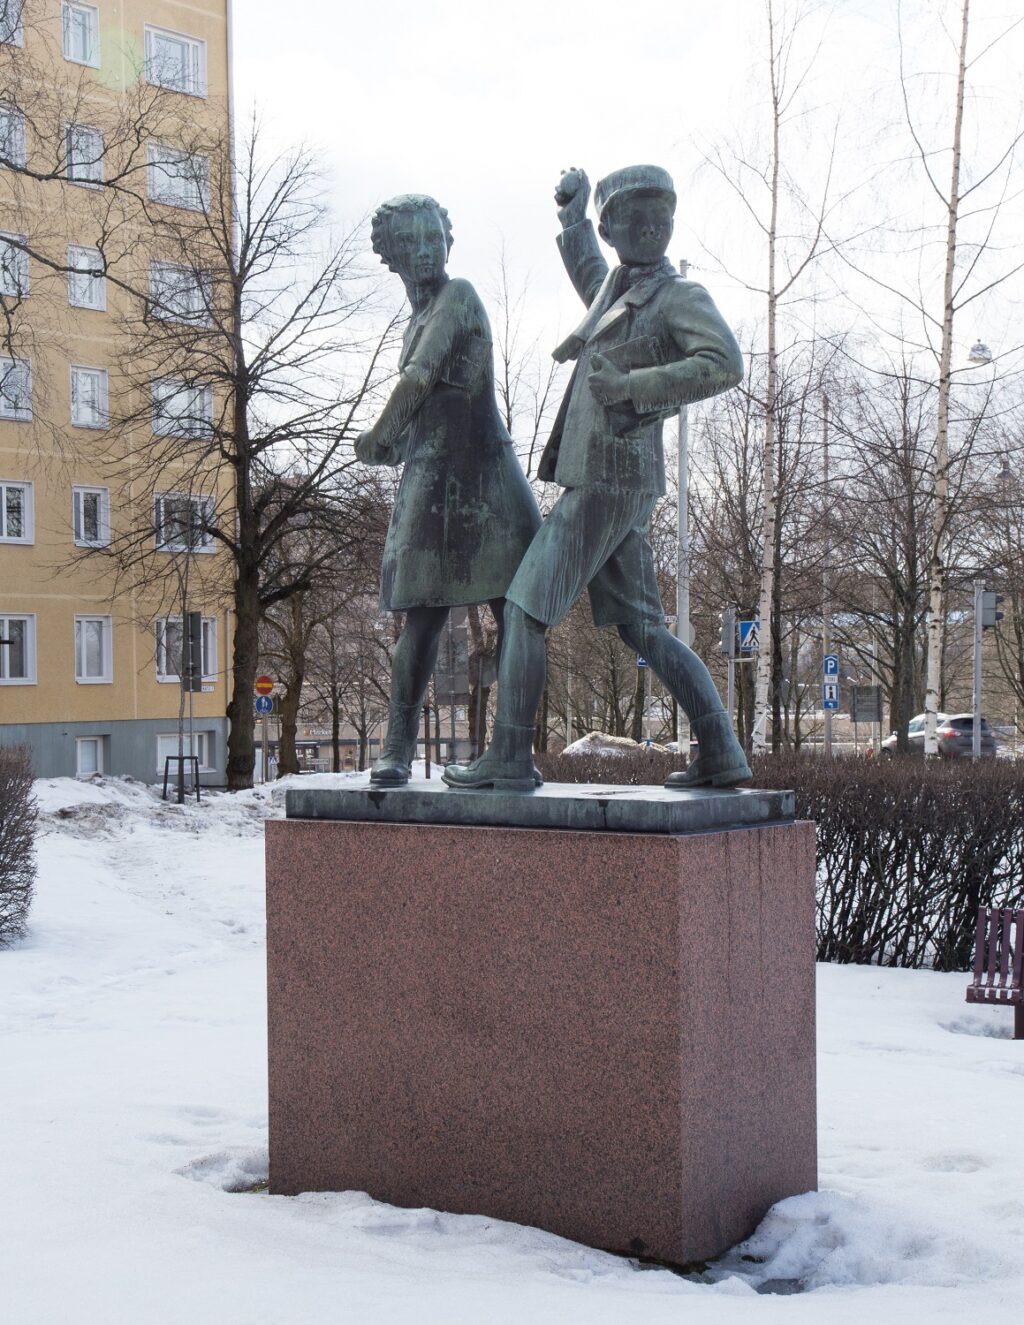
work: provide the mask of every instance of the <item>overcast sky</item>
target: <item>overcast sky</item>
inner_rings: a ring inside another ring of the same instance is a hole
[[[762,252],[738,199],[730,198],[699,163],[709,144],[754,140],[763,128],[764,24],[762,0],[718,0],[714,3],[589,0],[518,0],[514,3],[412,0],[302,0],[285,13],[277,0],[235,0],[235,92],[239,116],[256,104],[279,145],[304,141],[322,151],[340,221],[353,221],[396,192],[427,192],[449,207],[456,238],[450,269],[488,291],[502,245],[518,278],[530,277],[530,319],[552,346],[580,312],[553,244],[558,225],[551,193],[563,167],[583,166],[593,178],[637,160],[663,164],[675,177],[680,200],[672,258],[689,257],[732,322],[749,318],[758,306],[738,283],[713,269],[702,248],[715,250],[731,273],[758,273]],[[813,190],[834,124],[840,124],[838,185],[844,190],[861,186],[854,209],[900,212],[909,223],[930,204],[912,185],[901,198],[862,187],[878,164],[901,152],[897,102],[896,0],[839,0],[818,9],[806,27],[800,60],[821,40],[803,99],[808,115],[790,130],[787,150]],[[1023,27],[980,66],[970,135],[1001,132],[1015,97],[1019,102],[1024,53]],[[907,0],[911,64],[929,75],[950,67],[951,44],[942,36],[941,15],[956,21],[955,6],[942,0]],[[1019,0],[974,0],[976,49],[1015,17]],[[921,93],[942,88],[941,78],[916,84]],[[1003,336],[1007,304],[995,316]]]

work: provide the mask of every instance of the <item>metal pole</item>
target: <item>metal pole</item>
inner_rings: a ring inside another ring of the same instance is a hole
[[[676,637],[687,646],[692,646],[693,634],[690,622],[690,551],[688,517],[688,493],[689,471],[688,448],[688,409],[685,404],[680,407],[678,418],[677,477],[678,494],[677,511],[676,619]],[[681,748],[688,750],[690,731],[688,716],[679,705],[678,738]],[[682,259],[679,263],[679,269],[684,280],[688,275],[688,260]]]
[[[727,657],[727,702],[726,707],[730,722],[730,724],[734,724],[735,688],[735,671],[736,661],[734,656]]]
[[[645,670],[645,685],[644,689],[645,705],[645,716],[646,744],[649,748],[652,742],[651,731],[651,703],[652,697],[651,668],[649,664]]]
[[[449,610],[448,621],[448,650],[450,714],[450,751],[449,758],[453,763],[456,759],[456,717],[455,713],[456,701],[454,635],[452,614]]]
[[[982,648],[983,635],[982,612],[985,584],[981,581],[974,581],[974,666],[973,689],[972,752],[972,759],[979,760],[981,755]]]
[[[425,753],[425,777],[430,780],[431,774],[431,758],[430,745],[431,739],[430,710],[429,699],[425,697],[424,704]]]
[[[831,654],[831,613],[829,574],[829,551],[826,531],[826,543],[822,574],[822,635],[823,657]],[[823,393],[822,399],[823,421],[823,458],[824,500],[822,506],[827,518],[829,495],[829,397]],[[824,713],[824,730],[825,752],[827,757],[833,757],[832,710],[826,709]]]
[[[267,713],[265,712],[261,715],[262,775],[262,780],[265,785],[269,778],[269,722]]]

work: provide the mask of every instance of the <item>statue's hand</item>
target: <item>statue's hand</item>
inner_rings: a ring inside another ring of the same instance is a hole
[[[604,405],[609,406],[629,400],[628,373],[620,370],[608,362],[598,353],[591,358],[591,370],[588,380],[588,384],[594,396]]]
[[[572,167],[569,171],[563,173],[555,192],[555,200],[559,208],[558,214],[563,229],[584,221],[590,194],[590,184],[585,171]]]
[[[383,449],[377,440],[374,431],[370,429],[361,433],[357,438],[354,445],[355,457],[362,463],[370,465],[378,465],[386,462],[383,457]]]

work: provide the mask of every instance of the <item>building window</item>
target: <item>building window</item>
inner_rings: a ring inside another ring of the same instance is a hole
[[[12,420],[26,421],[32,419],[31,392],[31,366],[27,360],[0,357],[0,418]]]
[[[24,5],[24,0],[0,0],[0,43],[23,46],[23,39],[22,13]]]
[[[205,326],[210,325],[209,310],[212,286],[209,273],[196,271],[188,267],[157,261],[150,264],[150,295],[152,312],[155,317],[169,321]]]
[[[149,144],[148,149],[148,184],[149,196],[153,201],[193,210],[204,210],[209,196],[209,160],[207,156],[195,155],[159,144]]]
[[[65,132],[66,166],[67,179],[75,183],[95,185],[103,181],[103,138],[100,130],[89,126],[69,124]]]
[[[35,635],[35,616],[31,614],[0,614],[0,684],[34,684],[36,680]]]
[[[68,299],[71,306],[100,310],[106,309],[106,292],[103,257],[98,249],[83,246],[69,245],[67,258],[68,272]]]
[[[145,31],[145,56],[147,81],[155,85],[198,96],[206,96],[206,42],[185,35],[147,25]]]
[[[26,237],[22,235],[0,232],[0,294],[23,300],[28,294],[28,253],[17,245],[25,243]]]
[[[153,431],[156,436],[175,438],[209,438],[212,434],[213,413],[212,408],[212,391],[211,387],[185,383],[178,379],[159,379],[153,382]]]
[[[33,540],[33,488],[31,483],[0,481],[0,542],[30,544]]]
[[[104,737],[82,737],[76,739],[76,776],[81,777],[87,777],[95,775],[101,775],[104,771],[103,747]]]
[[[75,616],[75,627],[76,682],[86,684],[110,683],[112,679],[112,618],[108,616]]]
[[[200,772],[214,772],[213,757],[213,734],[209,732],[194,732],[194,738],[194,753],[198,756]],[[157,773],[163,775],[165,768],[165,761],[168,757],[177,758],[179,750],[179,738],[177,734],[157,736]],[[193,751],[190,745],[189,733],[185,731],[183,738],[182,753],[188,757]],[[171,768],[172,773],[176,771],[177,765],[172,763]]]
[[[108,375],[105,369],[77,366],[71,366],[71,421],[74,426],[101,429],[108,426]]]
[[[95,6],[65,1],[62,5],[63,51],[66,60],[98,68],[100,64],[99,14]]]
[[[105,547],[110,543],[109,488],[75,487],[73,491],[73,536],[75,545],[86,547]]]
[[[181,494],[158,494],[155,498],[155,522],[156,544],[161,551],[213,551],[214,498],[205,496],[199,497]]]
[[[162,682],[179,682],[182,659],[182,617],[168,617],[156,621],[156,659],[158,680]],[[217,617],[202,617],[202,676],[204,680],[215,680],[217,673]]]
[[[0,104],[0,163],[8,167],[24,167],[26,163],[24,114],[15,106]]]

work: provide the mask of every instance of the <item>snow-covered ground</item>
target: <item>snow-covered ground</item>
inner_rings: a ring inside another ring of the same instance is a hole
[[[200,806],[165,806],[138,783],[54,781],[37,783],[42,816],[39,883],[29,938],[0,953],[0,1320],[6,1325],[298,1325],[316,1321],[380,1325],[649,1325],[694,1321],[709,1325],[772,1322],[965,1322],[1018,1312],[1024,1291],[1024,1044],[1010,1040],[1011,1013],[965,1006],[963,976],[831,967],[819,968],[820,1190],[775,1207],[751,1241],[714,1268],[712,1283],[695,1282],[492,1219],[386,1207],[357,1192],[281,1197],[267,1195],[264,1002],[262,821],[280,810],[281,785],[239,796],[209,795]]]

